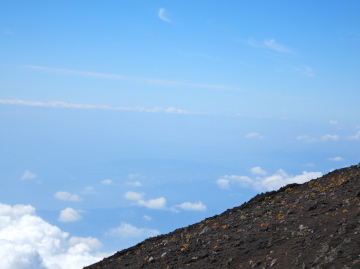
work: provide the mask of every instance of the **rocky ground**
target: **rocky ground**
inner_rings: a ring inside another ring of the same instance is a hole
[[[106,268],[110,269],[121,268],[154,268],[158,269],[175,268],[202,268],[206,269],[217,268],[298,268],[304,269],[347,268],[360,268],[360,165],[336,170],[322,177],[300,185],[292,184],[284,187],[277,191],[260,194],[241,206],[230,209],[223,213],[184,228],[178,229],[170,233],[148,239],[130,248],[118,252],[112,256],[85,268],[90,269]]]

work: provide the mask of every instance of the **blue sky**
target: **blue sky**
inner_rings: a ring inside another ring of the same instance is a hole
[[[0,193],[0,260],[3,268],[80,268],[149,237],[188,225],[242,204],[258,193],[275,189],[292,182],[301,183],[338,168],[358,163],[360,146],[359,90],[360,52],[360,3],[355,1],[250,1],[20,1],[3,1],[0,13],[0,137],[1,186]]]

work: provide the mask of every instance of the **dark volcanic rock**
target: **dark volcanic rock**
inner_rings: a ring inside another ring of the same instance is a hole
[[[152,268],[156,269],[177,268],[284,268],[318,269],[333,268],[360,268],[360,165],[334,171],[322,177],[300,185],[296,184],[287,185],[279,190],[257,195],[247,203],[229,210],[223,213],[184,228],[178,229],[168,234],[150,238],[130,248],[118,252],[112,256],[85,268],[90,269],[106,268],[110,269],[121,268]]]

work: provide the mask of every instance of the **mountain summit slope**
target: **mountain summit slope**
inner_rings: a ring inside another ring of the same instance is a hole
[[[305,269],[316,268],[360,268],[360,164],[358,165],[333,171],[322,177],[302,184],[290,184],[278,190],[258,195],[243,205],[228,210],[223,213],[184,228],[178,229],[170,233],[148,239],[130,248],[118,252],[112,256],[85,268],[90,269],[106,268],[110,269],[121,268],[152,268],[156,269],[177,268],[297,268]]]

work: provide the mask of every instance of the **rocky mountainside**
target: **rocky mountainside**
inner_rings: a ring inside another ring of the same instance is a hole
[[[334,171],[322,177],[303,184],[290,184],[276,191],[260,194],[241,206],[230,209],[225,212],[184,228],[178,229],[170,233],[148,239],[130,248],[118,252],[112,256],[85,268],[90,269],[106,268],[110,269],[121,268],[152,268],[156,269],[177,268],[202,268],[206,269],[217,268],[298,268],[304,269],[317,268],[360,268],[360,164]]]

